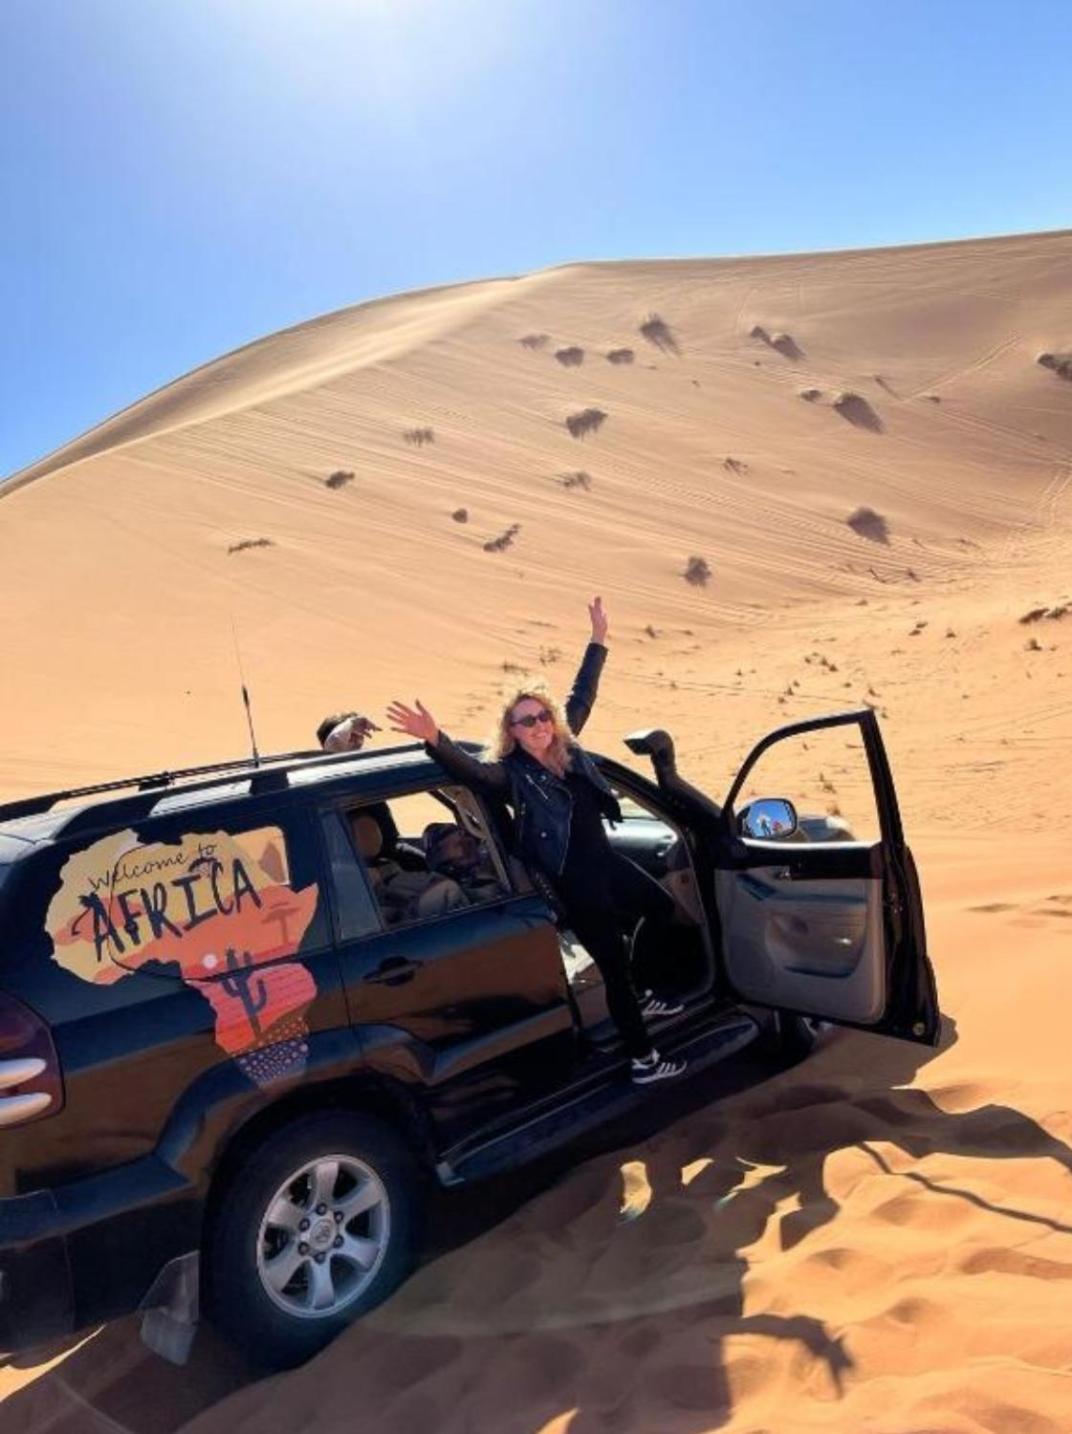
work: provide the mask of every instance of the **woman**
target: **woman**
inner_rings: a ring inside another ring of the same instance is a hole
[[[620,918],[665,917],[673,911],[672,899],[648,875],[610,847],[602,819],[621,820],[619,803],[593,761],[575,739],[590,714],[606,655],[607,619],[599,596],[589,606],[593,633],[563,713],[551,695],[538,687],[520,689],[504,707],[490,761],[477,760],[453,744],[418,699],[415,710],[396,700],[387,711],[394,729],[425,741],[428,750],[450,774],[486,794],[508,802],[513,811],[518,849],[523,858],[548,878],[564,910],[567,922],[602,971],[609,1012],[623,1038],[634,1083],[646,1084],[681,1075],[687,1063],[662,1059],[647,1034],[644,1019],[676,1014],[684,1009],[645,992],[642,1005],[631,983],[627,942]]]

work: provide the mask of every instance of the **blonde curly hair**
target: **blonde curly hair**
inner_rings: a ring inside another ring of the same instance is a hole
[[[567,724],[563,711],[558,701],[542,681],[536,680],[516,689],[504,701],[497,725],[486,748],[491,760],[499,761],[515,750],[518,744],[511,727],[512,714],[522,700],[531,699],[540,703],[552,714],[553,739],[545,755],[546,764],[561,778],[565,776],[570,767],[572,752],[577,743]]]

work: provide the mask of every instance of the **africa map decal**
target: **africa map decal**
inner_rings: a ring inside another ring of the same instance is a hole
[[[72,856],[62,868],[60,886],[45,917],[55,961],[75,976],[95,984],[113,984],[151,962],[176,963],[182,980],[202,994],[214,1010],[216,1043],[257,1083],[302,1071],[308,1054],[306,1011],[317,993],[314,979],[302,963],[283,959],[296,954],[315,913],[319,888],[313,884],[296,892],[290,885],[285,842],[279,828],[265,827],[236,837],[221,831],[184,837],[175,844],[142,844],[132,830],[111,834]]]

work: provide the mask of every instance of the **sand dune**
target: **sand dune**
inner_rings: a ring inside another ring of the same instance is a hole
[[[721,797],[754,739],[784,720],[867,703],[880,712],[909,837],[919,859],[947,1030],[934,1055],[844,1032],[802,1069],[753,1086],[722,1073],[684,1096],[670,1125],[628,1131],[625,1145],[445,1203],[434,1256],[386,1307],[303,1370],[257,1384],[206,1334],[187,1372],[160,1370],[121,1321],[50,1368],[0,1370],[12,1430],[154,1430],[341,1429],[761,1431],[1062,1431],[1072,1427],[1072,1380],[1064,1334],[1072,1269],[1067,960],[1072,936],[1072,782],[1064,759],[1072,732],[1072,391],[1038,355],[1066,355],[1072,326],[1072,234],[1053,234],[910,248],[755,259],[581,265],[361,305],[250,345],[151,396],[0,488],[0,570],[5,573],[3,795],[233,755],[245,747],[238,662],[252,689],[262,749],[302,746],[325,710],[420,695],[452,732],[483,736],[503,677],[526,665],[564,683],[584,633],[584,599],[600,590],[612,617],[612,651],[590,744],[622,758],[621,733],[656,718],[675,732],[687,774]],[[848,750],[817,745],[791,796],[850,816],[866,803],[866,782]],[[566,421],[591,409],[607,417],[574,438]],[[685,580],[693,560],[707,565],[706,582]]]

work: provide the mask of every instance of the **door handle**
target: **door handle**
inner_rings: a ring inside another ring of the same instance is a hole
[[[363,978],[366,982],[390,985],[399,985],[411,980],[421,968],[419,963],[400,957],[387,957],[378,967]]]

